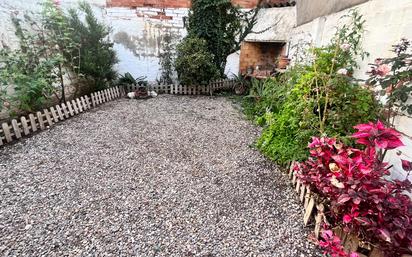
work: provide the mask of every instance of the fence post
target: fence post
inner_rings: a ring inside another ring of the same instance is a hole
[[[20,119],[22,126],[24,134],[27,135],[30,133],[29,130],[27,121],[25,117],[23,115]]]
[[[37,124],[35,118],[36,117],[32,114],[29,114],[29,118],[32,131],[35,132],[37,131]]]
[[[39,125],[41,130],[44,130],[45,128],[43,118],[43,116],[41,112],[37,112],[36,114]]]
[[[2,127],[5,138],[7,142],[11,142],[12,140],[11,134],[10,132],[9,125],[6,123],[2,123]]]
[[[21,132],[17,122],[17,120],[13,119],[11,122],[14,134],[14,135],[16,138],[17,139],[21,138]]]

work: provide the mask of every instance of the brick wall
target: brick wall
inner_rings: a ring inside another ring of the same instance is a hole
[[[248,67],[253,67],[254,70],[257,66],[261,66],[261,69],[268,69],[268,67],[275,66],[277,59],[279,55],[284,54],[284,44],[280,43],[267,43],[247,42],[243,42],[241,46],[240,56],[240,60],[239,69],[242,74],[246,73]]]
[[[108,6],[113,7],[147,7],[168,8],[189,8],[190,6],[191,0],[106,0]],[[244,8],[253,8],[258,4],[259,0],[232,0],[233,5],[238,5]],[[263,0],[263,2],[276,3],[280,3],[288,0]]]

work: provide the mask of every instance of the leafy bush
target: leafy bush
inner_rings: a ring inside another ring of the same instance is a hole
[[[42,13],[41,17],[42,31],[38,31],[36,32],[45,34],[43,43],[47,48],[47,55],[59,60],[56,64],[55,73],[57,77],[57,81],[60,85],[60,94],[61,92],[60,102],[66,101],[65,76],[70,79],[71,83],[75,82],[70,74],[75,70],[80,59],[79,50],[80,42],[75,42],[71,35],[74,29],[69,26],[67,18],[63,12],[56,3],[51,0],[47,0],[42,3]]]
[[[146,81],[146,77],[143,76],[135,78],[128,72],[123,75],[121,75],[117,82],[118,85],[133,85],[138,86],[136,85],[147,87],[148,85],[148,81]]]
[[[61,102],[66,102],[65,81],[68,77],[72,84],[80,77],[84,77],[92,85],[91,89],[80,92],[75,91],[75,95],[88,93],[105,87],[117,76],[113,66],[117,61],[112,45],[108,40],[109,29],[104,25],[98,22],[93,13],[90,5],[84,2],[80,4],[79,9],[85,14],[85,24],[81,21],[75,10],[70,10],[70,17],[66,16],[56,3],[50,0],[46,0],[42,4],[43,9],[40,16],[33,18],[25,14],[23,20],[14,15],[12,19],[20,45],[18,49],[13,50],[4,45],[0,52],[0,71],[1,101],[0,110],[4,106],[18,112],[33,112],[52,102],[56,98]],[[6,86],[14,89],[12,95],[6,95],[5,90]]]
[[[80,49],[69,54],[72,55],[80,54],[80,60],[78,64],[75,68],[75,72],[82,74],[91,88],[85,88],[81,94],[88,93],[104,89],[112,83],[117,78],[117,74],[113,66],[119,61],[113,48],[113,44],[109,39],[110,28],[97,20],[90,5],[86,2],[80,2],[78,9],[84,17],[85,22],[82,22],[76,9],[70,9],[68,19],[69,26],[73,29],[70,36],[79,44]]]
[[[377,88],[379,87],[381,95],[386,97],[386,102],[385,107],[387,110],[386,120],[389,125],[393,123],[392,119],[399,111],[403,111],[411,115],[412,113],[412,105],[409,101],[412,94],[412,55],[411,42],[406,39],[402,39],[399,43],[393,46],[393,52],[395,53],[395,57],[383,59],[377,59],[374,64],[372,64],[369,72],[370,76],[368,84],[373,85]]]
[[[219,72],[213,62],[213,55],[209,53],[207,49],[207,45],[205,40],[194,37],[186,37],[177,47],[177,57],[175,61],[175,68],[178,74],[178,77],[181,83],[185,85],[201,85],[208,84],[212,80],[219,78]]]
[[[351,23],[342,27],[336,34],[330,44],[324,47],[312,49],[310,53],[314,59],[310,65],[298,65],[287,73],[281,83],[288,84],[268,94],[265,100],[256,101],[258,107],[263,101],[264,105],[258,108],[261,113],[257,113],[267,126],[256,144],[263,153],[280,164],[286,164],[293,160],[301,160],[307,157],[306,144],[313,135],[326,135],[339,138],[348,142],[345,137],[353,131],[351,127],[356,124],[377,119],[378,107],[371,91],[354,83],[350,75],[356,65],[355,58],[366,55],[360,48],[360,37],[363,31],[362,27],[363,21],[357,13],[353,12],[351,16]],[[262,113],[265,106],[267,110],[263,117]],[[272,88],[268,84],[264,87]]]
[[[405,192],[412,193],[412,184],[407,178],[403,181],[387,179],[390,174],[389,164],[382,161],[380,152],[395,149],[403,145],[400,139],[400,133],[392,129],[386,127],[379,121],[375,124],[371,123],[354,126],[358,131],[352,137],[357,139],[357,143],[365,146],[364,149],[350,147],[330,138],[314,138],[309,145],[311,158],[303,163],[297,164],[294,168],[303,183],[309,185],[313,192],[320,195],[322,199],[330,204],[330,209],[333,225],[340,225],[348,232],[354,233],[364,240],[371,243],[379,243],[379,247],[388,256],[399,256],[403,254],[412,253],[412,200]],[[410,161],[402,160],[403,166],[410,171],[412,167]]]
[[[338,236],[334,234],[332,230],[324,230],[321,235],[321,240],[318,241],[320,247],[324,249],[324,254],[325,256],[338,257],[359,257],[359,255],[358,254],[354,252],[349,254],[345,250],[342,244],[341,240]]]
[[[251,84],[248,97],[247,95],[243,104],[246,113],[248,117],[255,120],[258,124],[262,126],[267,125],[274,113],[278,113],[283,105],[289,93],[291,88],[288,82],[288,77],[290,73],[287,74],[278,76],[279,77],[273,77],[262,80],[252,79],[250,84]]]
[[[24,21],[13,15],[12,21],[16,30],[15,34],[19,40],[19,48],[13,50],[5,46],[0,50],[0,81],[1,87],[12,87],[14,90],[13,94],[6,96],[3,90],[3,102],[6,101],[9,108],[14,112],[32,112],[39,109],[49,101],[53,95],[58,97],[58,93],[54,85],[59,83],[63,83],[61,79],[62,71],[59,67],[61,67],[65,60],[60,53],[60,48],[54,44],[47,43],[52,37],[50,30],[45,26],[39,24],[25,14]],[[62,95],[61,100],[64,100],[64,85],[61,90]],[[45,8],[51,8],[48,4]],[[46,20],[50,17],[42,17]]]

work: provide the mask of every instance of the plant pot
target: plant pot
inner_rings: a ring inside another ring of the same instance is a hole
[[[290,62],[290,59],[285,56],[281,56],[283,57],[280,57],[278,63],[277,68],[280,69],[286,69]]]

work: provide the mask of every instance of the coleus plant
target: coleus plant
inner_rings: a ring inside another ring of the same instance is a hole
[[[347,253],[342,245],[341,240],[339,237],[334,234],[332,230],[324,230],[321,236],[321,240],[319,242],[319,246],[324,249],[325,249],[324,254],[333,257],[358,257],[360,256],[356,253]]]
[[[389,164],[382,161],[380,154],[383,151],[395,149],[404,145],[400,139],[400,133],[393,129],[385,127],[379,120],[377,123],[361,124],[354,127],[358,130],[353,136],[359,145],[363,145],[362,149],[347,146],[331,138],[313,138],[309,145],[311,157],[306,161],[295,165],[294,169],[303,183],[310,186],[311,190],[330,204],[330,217],[333,225],[339,225],[347,232],[356,234],[363,240],[374,244],[378,243],[380,249],[388,256],[399,256],[406,253],[412,253],[412,202],[410,196],[406,194],[412,190],[411,182],[407,178],[402,181],[389,178],[390,168]],[[412,170],[412,163],[404,159],[401,166],[408,171]]]

